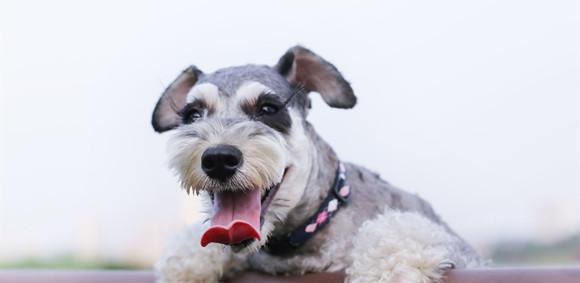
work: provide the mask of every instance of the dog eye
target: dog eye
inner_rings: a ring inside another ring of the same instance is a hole
[[[197,120],[203,117],[203,112],[197,109],[191,109],[187,111],[183,117],[183,122],[188,124],[189,123],[195,122]]]
[[[275,105],[269,103],[265,103],[261,105],[258,112],[259,115],[271,115],[276,113],[279,111],[279,107]]]

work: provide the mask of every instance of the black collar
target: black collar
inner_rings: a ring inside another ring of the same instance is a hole
[[[304,244],[307,240],[311,238],[319,231],[328,224],[330,220],[333,216],[343,205],[347,204],[351,191],[349,186],[346,183],[346,169],[342,163],[338,161],[338,166],[334,183],[326,198],[321,204],[317,212],[304,223],[292,232],[282,236],[273,236],[269,238],[267,244],[261,249],[270,254],[284,254],[298,248]]]

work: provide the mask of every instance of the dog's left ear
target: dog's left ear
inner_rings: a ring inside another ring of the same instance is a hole
[[[152,125],[155,131],[161,133],[172,129],[178,126],[182,120],[178,113],[185,105],[188,92],[194,86],[202,72],[194,66],[190,66],[181,73],[166,89],[161,96],[157,103],[152,116]]]
[[[274,68],[293,85],[302,85],[308,90],[318,92],[329,106],[336,108],[351,108],[355,106],[357,100],[349,83],[345,80],[336,67],[311,51],[301,46],[295,46],[287,51],[279,60]]]

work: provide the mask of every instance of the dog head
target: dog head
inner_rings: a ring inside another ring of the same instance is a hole
[[[202,237],[202,245],[214,242],[232,245],[241,249],[251,245],[256,249],[265,243],[275,224],[283,222],[288,214],[299,202],[305,191],[315,149],[305,129],[307,113],[310,107],[309,92],[318,92],[329,106],[337,108],[352,108],[357,102],[350,86],[334,66],[306,48],[298,46],[290,49],[281,57],[275,66],[251,65],[225,68],[209,74],[204,73],[194,66],[185,69],[164,92],[158,102],[153,113],[152,124],[157,133],[176,129],[170,141],[170,164],[177,173],[184,188],[201,194],[207,198],[210,208],[211,226]]]

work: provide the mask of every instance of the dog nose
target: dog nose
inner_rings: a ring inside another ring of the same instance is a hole
[[[201,161],[202,169],[210,178],[223,181],[233,176],[242,163],[242,152],[237,148],[231,145],[217,145],[206,150],[202,155]]]

